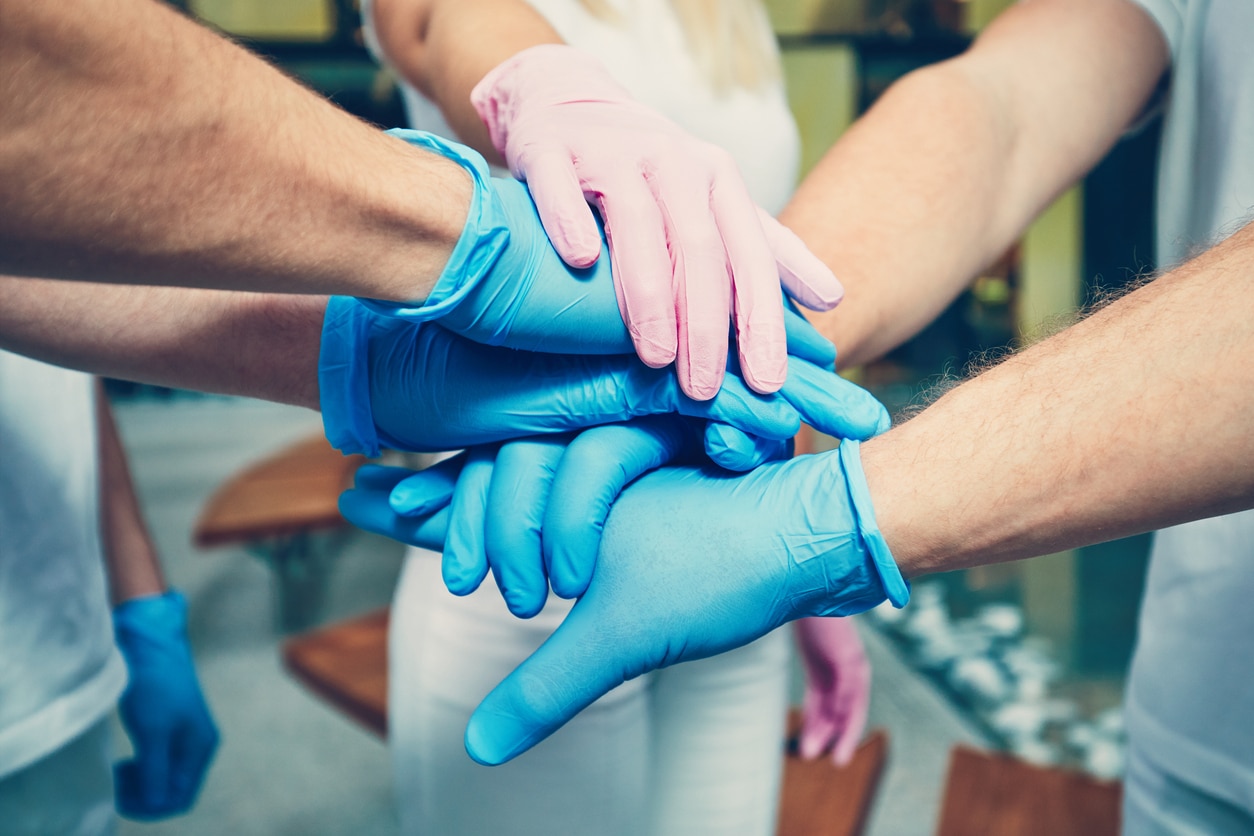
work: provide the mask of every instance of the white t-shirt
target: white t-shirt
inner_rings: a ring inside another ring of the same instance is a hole
[[[0,779],[52,753],[99,721],[114,706],[126,683],[126,667],[115,645],[107,595],[99,531],[97,438],[92,377],[0,351]]]
[[[1254,511],[1177,526],[1156,534],[1127,697],[1127,722],[1132,745],[1159,768],[1192,785],[1254,813],[1254,585]],[[1254,3],[1244,0],[1136,0],[1158,22],[1171,48],[1173,67],[1159,169],[1157,249],[1159,265],[1169,268],[1235,231],[1254,215]],[[1189,455],[1187,438],[1174,455]]]
[[[717,95],[689,51],[685,35],[669,0],[608,0],[620,13],[621,21],[605,21],[593,15],[577,0],[529,0],[566,42],[598,57],[611,75],[639,101],[665,115],[693,135],[726,149],[734,158],[752,198],[773,215],[783,208],[795,187],[800,155],[799,135],[788,105],[782,82],[771,83],[753,91],[739,88]],[[411,127],[451,138],[457,138],[436,105],[403,80],[399,84]],[[363,0],[361,6],[365,40],[377,59],[386,64],[375,35],[369,0]],[[764,37],[771,31],[765,11],[761,12]]]

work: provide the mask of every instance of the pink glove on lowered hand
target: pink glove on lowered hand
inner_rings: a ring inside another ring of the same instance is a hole
[[[760,394],[778,391],[786,377],[786,344],[779,285],[797,302],[815,310],[829,310],[840,301],[844,288],[797,237],[754,204],[728,152],[692,136],[665,117],[635,101],[592,56],[570,46],[549,44],[524,49],[488,73],[472,91],[471,100],[515,177],[527,182],[545,229],[557,252],[571,267],[588,267],[599,257],[600,239],[589,201],[595,202],[604,223],[620,310],[641,360],[654,368],[676,361],[679,381],[685,394],[702,401],[713,397],[721,385],[726,363],[729,319],[734,318],[744,381]]]
[[[830,749],[836,766],[846,766],[852,759],[866,726],[870,699],[871,669],[853,620],[840,617],[812,617],[796,621],[797,638],[806,672],[807,681],[803,709],[803,722],[799,742],[799,754],[806,759],[814,759]]]

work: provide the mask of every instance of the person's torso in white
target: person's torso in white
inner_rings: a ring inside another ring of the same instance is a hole
[[[114,642],[101,553],[98,505],[99,493],[93,383],[90,377],[0,351],[0,776],[16,771],[53,752],[94,725],[112,708],[125,685],[126,669]]]
[[[1127,699],[1127,722],[1132,745],[1156,766],[1184,782],[1254,813],[1254,660],[1248,651],[1254,628],[1254,510],[1166,529],[1155,536]],[[1158,22],[1172,48],[1173,69],[1159,170],[1158,261],[1165,269],[1237,230],[1254,213],[1254,3],[1244,0],[1137,0]],[[1181,455],[1188,455],[1188,439],[1182,439]]]

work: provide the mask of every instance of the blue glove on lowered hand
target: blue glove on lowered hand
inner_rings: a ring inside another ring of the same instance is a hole
[[[121,815],[140,820],[152,820],[185,813],[192,807],[219,742],[219,736],[198,683],[186,632],[186,601],[178,591],[169,591],[163,595],[133,599],[115,607],[113,618],[116,640],[128,667],[129,683],[119,702],[120,716],[134,747],[134,758],[115,764],[116,808]]]
[[[485,698],[470,720],[466,736],[467,752],[482,764],[504,763],[539,742],[592,702],[622,682],[663,666],[710,656],[748,643],[790,620],[815,615],[847,615],[864,611],[886,600],[903,607],[909,591],[876,526],[856,443],[846,440],[837,451],[772,463],[740,476],[710,469],[670,468],[646,475],[625,490],[611,510],[592,581],[565,621],[543,645]],[[353,522],[380,533],[430,545],[438,541],[439,514],[429,519],[399,517],[384,510],[391,485],[405,477],[403,471],[377,469],[342,499],[341,508]]]
[[[766,397],[750,391],[732,374],[712,401],[697,402],[683,395],[672,372],[647,368],[633,356],[563,356],[511,350],[474,343],[429,323],[421,325],[375,313],[351,298],[331,297],[325,315],[319,364],[320,398],[327,437],[340,450],[377,455],[381,444],[405,450],[438,451],[623,421],[643,415],[677,413],[727,424],[762,439],[784,440],[796,433],[802,417],[819,427],[854,420],[887,422],[887,415],[873,399],[862,407],[867,413],[850,416],[849,403],[826,391],[813,398],[804,381],[813,375],[833,376],[796,358],[789,358],[789,381],[780,393]]]
[[[424,132],[399,129],[388,133],[459,163],[471,175],[474,190],[465,228],[444,270],[427,299],[421,304],[361,300],[379,312],[416,322],[437,321],[443,328],[483,344],[559,354],[634,354],[635,346],[620,313],[604,231],[601,235],[601,257],[588,269],[570,268],[551,244],[526,185],[513,179],[491,178],[485,161],[475,150]],[[808,324],[788,306],[784,307],[789,353],[824,364],[803,352],[799,326]]]

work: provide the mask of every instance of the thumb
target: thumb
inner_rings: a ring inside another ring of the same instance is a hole
[[[567,618],[538,650],[525,660],[486,696],[470,717],[465,734],[465,750],[476,763],[499,766],[541,742],[589,705],[628,678],[623,661],[630,658],[629,644],[609,637],[599,629],[585,598],[576,604]]]
[[[577,173],[568,155],[556,153],[532,156],[525,162],[526,170],[517,172],[526,182],[543,228],[554,248],[568,265],[575,268],[586,268],[596,262],[601,253],[603,241],[592,209],[585,198]]]

